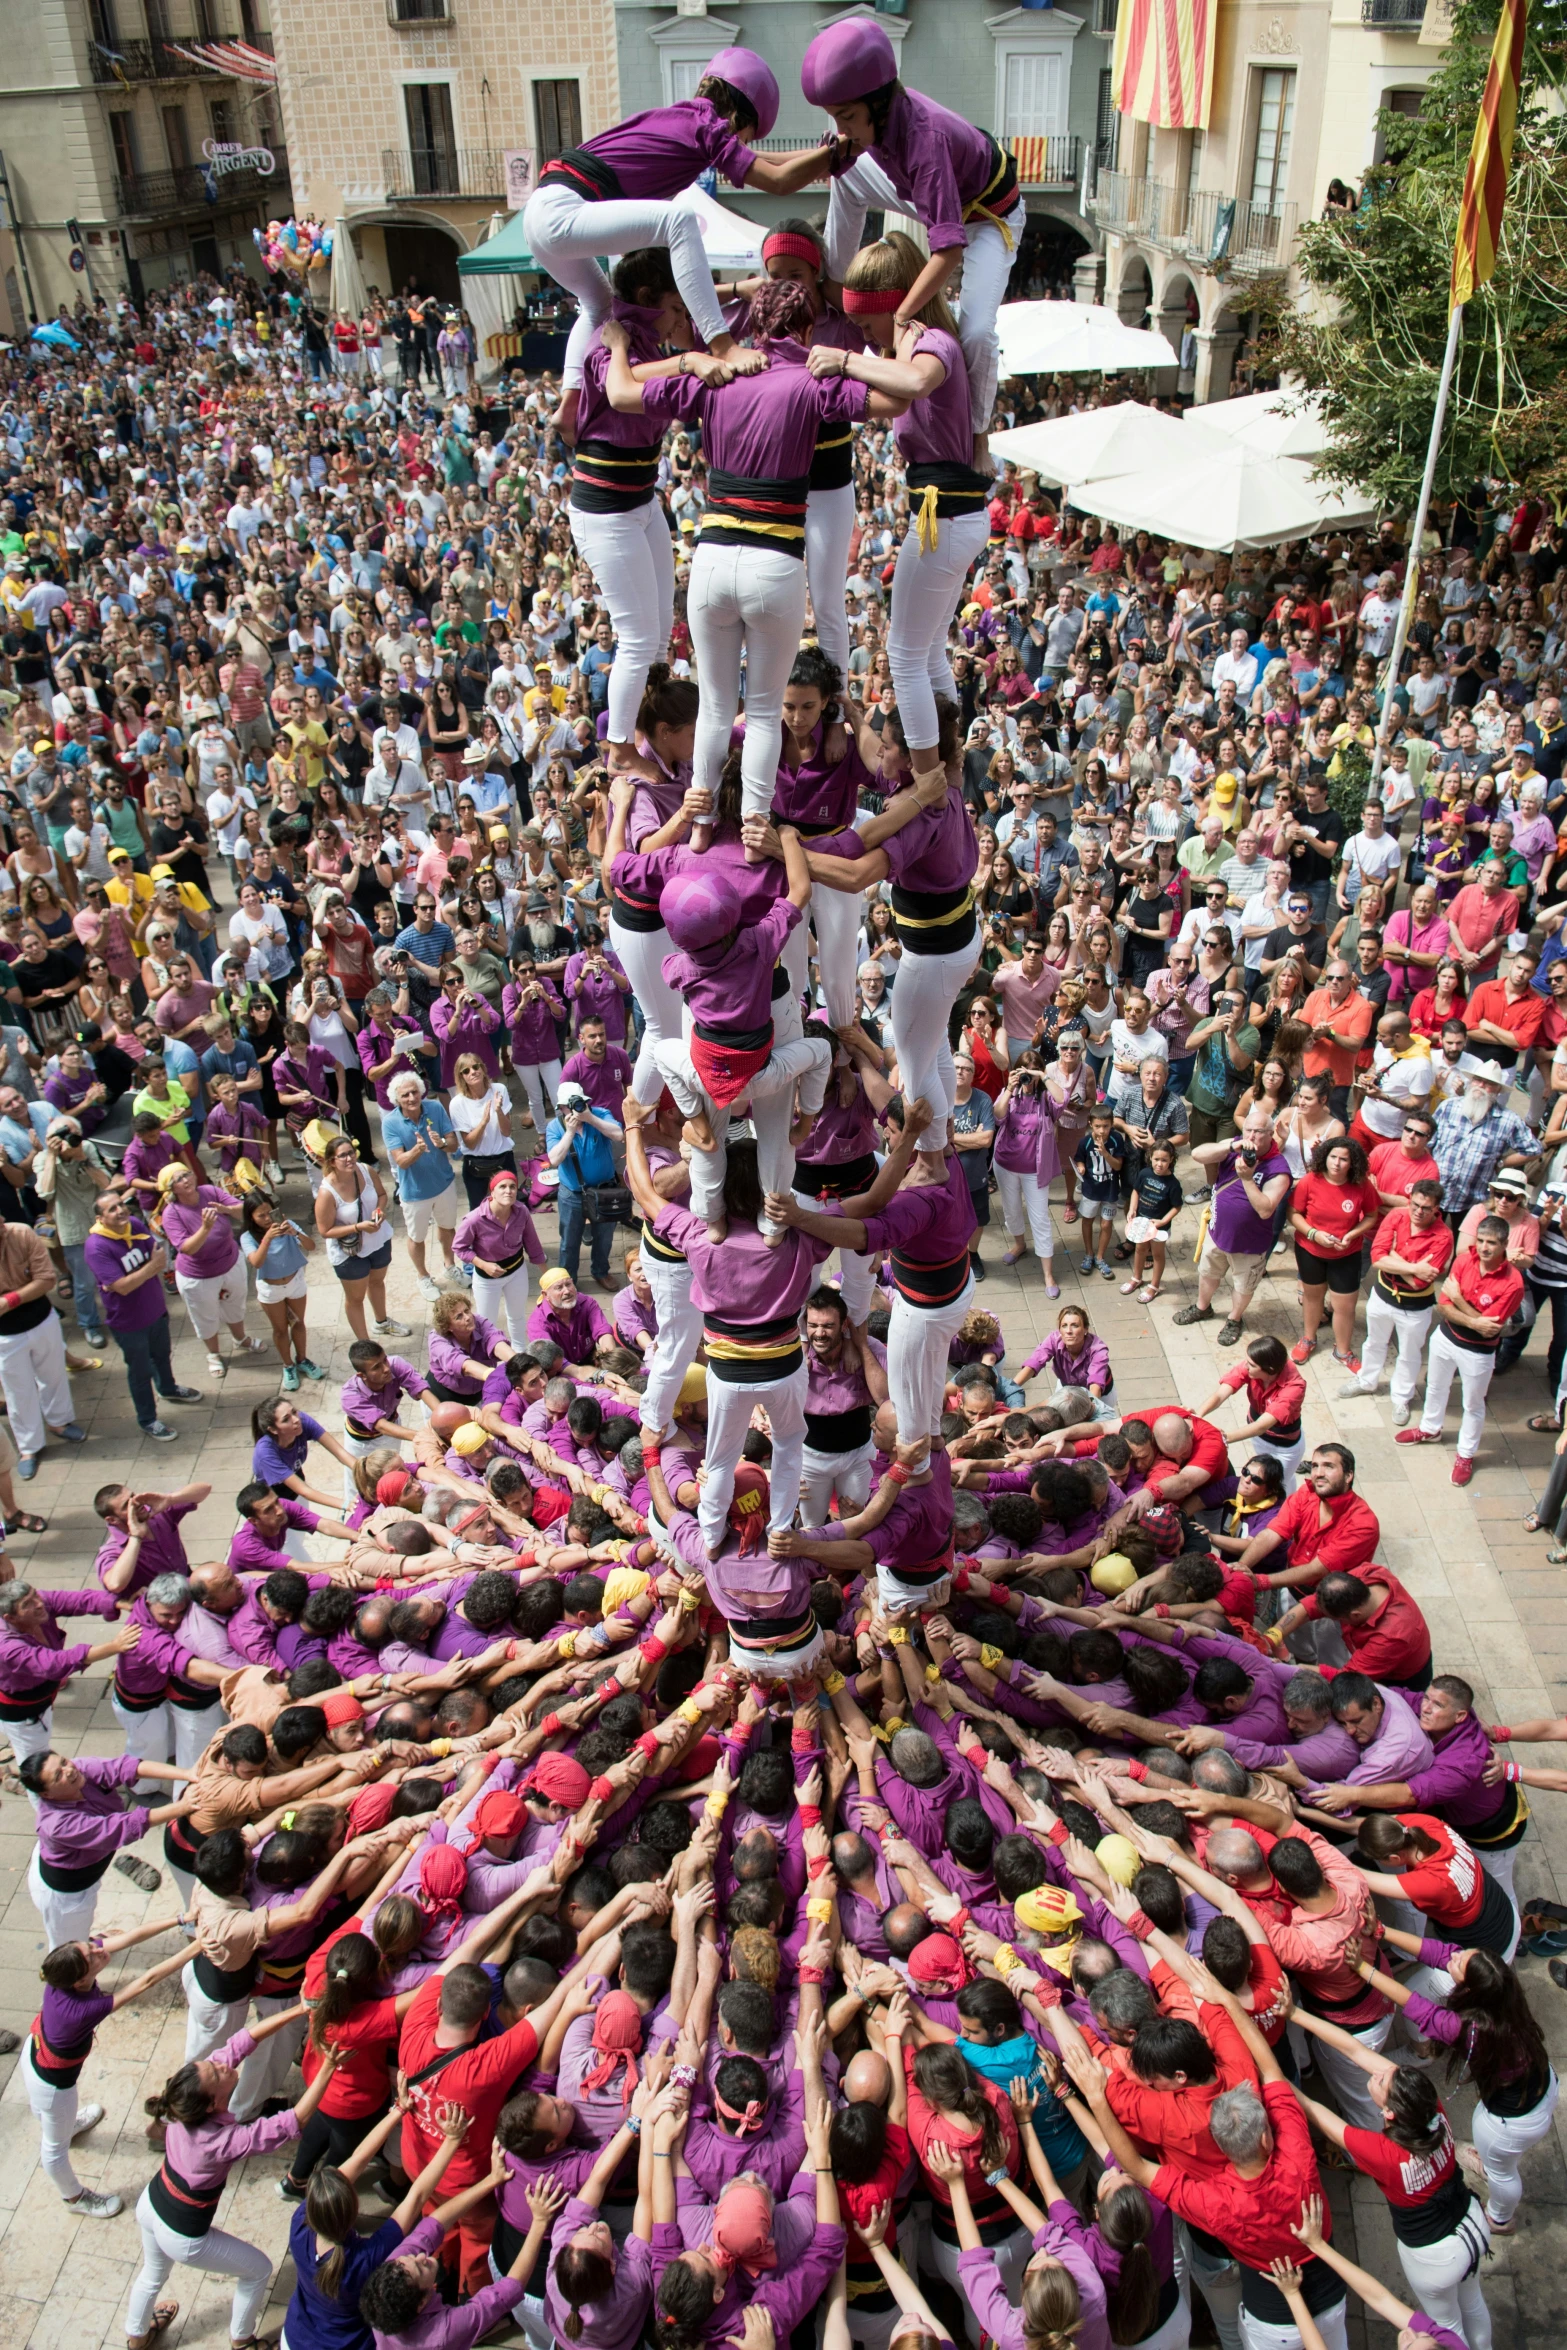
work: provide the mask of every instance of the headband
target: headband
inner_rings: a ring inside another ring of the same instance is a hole
[[[842,306],[846,315],[886,315],[895,312],[905,298],[905,289],[894,288],[874,289],[861,289],[845,286],[842,295]]]
[[[768,235],[764,240],[761,253],[764,263],[774,257],[787,257],[798,258],[810,264],[819,276],[822,271],[823,263],[821,250],[813,238],[797,232],[781,230]]]

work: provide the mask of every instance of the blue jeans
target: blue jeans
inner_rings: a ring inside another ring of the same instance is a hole
[[[137,1420],[142,1428],[150,1427],[158,1417],[153,1385],[161,1396],[172,1397],[176,1386],[171,1360],[171,1324],[166,1310],[155,1323],[138,1330],[116,1330],[112,1333],[124,1359]]]
[[[94,1281],[85,1261],[85,1243],[60,1244],[72,1281],[74,1311],[82,1331],[96,1331],[102,1328],[101,1310]]]
[[[576,1282],[579,1273],[581,1245],[585,1226],[591,1226],[590,1262],[594,1279],[602,1281],[608,1278],[615,1226],[613,1220],[599,1213],[599,1194],[569,1187],[562,1182],[558,1191],[559,1262]]]

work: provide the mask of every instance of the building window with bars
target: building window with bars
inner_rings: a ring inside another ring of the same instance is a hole
[[[1268,68],[1259,72],[1257,122],[1249,198],[1255,212],[1274,213],[1282,207],[1288,175],[1292,137],[1296,79],[1295,69]]]
[[[459,191],[454,124],[450,88],[443,83],[405,85],[404,96],[413,192],[417,194],[455,194]]]
[[[581,144],[581,116],[579,83],[575,78],[568,80],[535,81],[533,85],[538,169],[562,153]]]
[[[1101,69],[1098,78],[1096,122],[1096,155],[1099,165],[1109,171],[1118,168],[1119,129],[1121,117],[1113,102],[1113,69],[1107,66]]]

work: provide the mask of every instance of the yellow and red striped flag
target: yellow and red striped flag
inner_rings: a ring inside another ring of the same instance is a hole
[[[1469,300],[1494,274],[1509,175],[1519,94],[1527,17],[1527,0],[1503,0],[1467,167],[1452,263],[1450,310]]]
[[[1120,0],[1114,49],[1112,99],[1119,112],[1160,128],[1206,129],[1210,112],[1217,0]]]

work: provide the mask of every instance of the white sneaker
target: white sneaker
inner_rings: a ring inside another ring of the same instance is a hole
[[[421,1293],[425,1298],[433,1302],[439,1299],[441,1292],[438,1284],[429,1274],[420,1275],[418,1285]]]
[[[412,1327],[390,1318],[372,1324],[375,1334],[382,1337],[407,1337],[413,1335]]]
[[[1338,1399],[1343,1399],[1375,1392],[1375,1383],[1367,1384],[1360,1378],[1354,1377],[1342,1382],[1337,1390]]]
[[[110,2219],[120,2214],[124,2207],[121,2197],[116,2193],[104,2193],[84,2188],[75,2199],[68,2199],[65,2204],[67,2211],[77,2216]]]
[[[1408,1425],[1411,1415],[1408,1405],[1394,1404],[1391,1413],[1392,1424],[1395,1429],[1400,1429]]]
[[[101,2103],[92,2103],[80,2109],[71,2131],[71,2137],[73,2141],[90,2131],[104,2118],[105,2108]]]
[[[223,1357],[218,1353],[209,1351],[207,1358],[207,1368],[210,1376],[216,1379],[222,1379],[226,1372],[226,1364]]]

